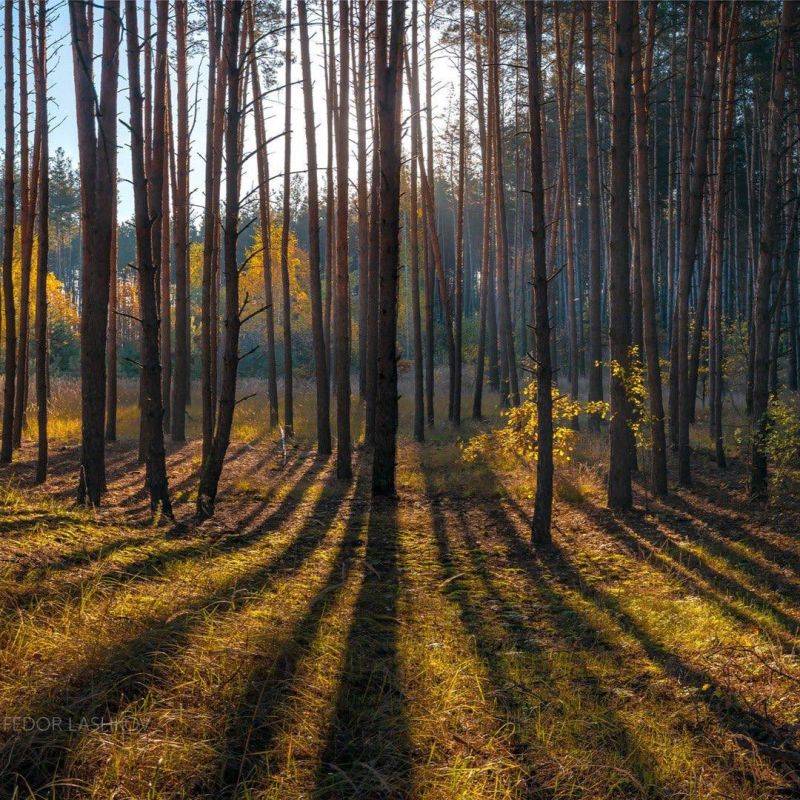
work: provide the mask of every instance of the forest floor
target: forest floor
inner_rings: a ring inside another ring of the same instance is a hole
[[[29,489],[35,451],[26,444],[16,464],[0,474],[0,796],[27,798],[442,798],[729,798],[739,800],[800,797],[800,510],[788,496],[764,509],[747,502],[745,469],[737,459],[724,474],[700,452],[696,460],[697,485],[657,503],[638,485],[636,512],[620,516],[604,509],[603,443],[584,434],[575,462],[557,480],[553,552],[538,555],[529,545],[530,479],[523,471],[500,471],[461,459],[459,441],[479,429],[467,422],[458,436],[441,422],[425,445],[400,438],[397,500],[370,502],[368,455],[357,449],[353,485],[340,484],[304,439],[284,448],[276,436],[239,437],[230,447],[215,518],[197,526],[191,520],[200,445],[169,446],[169,471],[179,526],[151,526],[132,437],[108,447],[109,493],[103,508],[91,512],[73,507],[78,447],[54,441],[51,478],[41,492]]]

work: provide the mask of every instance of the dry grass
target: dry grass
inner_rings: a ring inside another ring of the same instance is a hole
[[[657,504],[639,490],[639,512],[615,517],[602,507],[601,440],[585,436],[578,461],[558,477],[554,552],[541,557],[528,547],[529,476],[461,462],[458,440],[478,428],[466,422],[457,437],[441,423],[425,445],[410,443],[405,399],[396,502],[369,502],[369,465],[362,451],[353,486],[339,484],[306,446],[313,419],[313,399],[303,394],[297,408],[298,441],[283,449],[279,436],[266,430],[262,403],[242,404],[215,520],[172,530],[149,526],[130,440],[111,447],[109,507],[92,512],[72,508],[76,448],[54,445],[54,475],[43,493],[28,491],[32,449],[6,474],[0,505],[0,796],[27,798],[242,798],[532,798],[573,799],[650,798],[776,800],[800,792],[800,664],[797,657],[800,600],[798,514],[788,508],[754,509],[743,503],[744,476],[736,463],[724,479],[703,460],[698,488]],[[188,520],[198,460],[197,441],[169,451],[170,473],[180,518]],[[54,396],[59,430],[70,431],[68,391]],[[14,718],[61,721],[62,730],[25,730]],[[130,402],[121,415],[121,436],[134,438]]]

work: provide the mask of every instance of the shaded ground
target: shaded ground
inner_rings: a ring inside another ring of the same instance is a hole
[[[784,504],[761,510],[747,504],[737,464],[721,479],[712,463],[700,463],[698,487],[656,505],[640,492],[638,512],[620,517],[602,508],[602,476],[576,467],[560,484],[554,552],[540,557],[529,546],[526,478],[460,462],[456,441],[444,433],[429,445],[402,444],[398,500],[370,504],[368,463],[361,457],[352,487],[334,481],[331,466],[300,445],[284,451],[277,440],[232,445],[216,518],[198,527],[154,528],[147,524],[142,477],[130,442],[112,446],[109,455],[110,488],[107,506],[93,514],[72,508],[77,450],[54,448],[53,475],[44,494],[28,490],[33,450],[0,476],[9,486],[0,509],[0,796],[106,798],[769,798],[800,797],[800,598],[798,514]],[[179,517],[190,516],[199,449],[195,442],[169,452],[169,470]]]

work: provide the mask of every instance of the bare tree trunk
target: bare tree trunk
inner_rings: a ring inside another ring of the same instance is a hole
[[[609,342],[612,367],[610,378],[610,455],[608,485],[608,506],[616,510],[629,510],[633,503],[631,482],[632,450],[630,425],[630,404],[625,384],[630,362],[631,327],[629,222],[630,160],[631,69],[634,5],[630,3],[620,3],[614,7],[614,27],[612,107],[611,196],[609,284]]]
[[[690,276],[681,277],[681,262],[683,258],[683,240],[688,229],[687,216],[689,209],[689,197],[693,119],[692,100],[695,89],[695,38],[697,10],[697,0],[692,0],[689,5],[687,21],[685,73],[679,170],[680,180],[679,214],[678,285],[675,294],[674,322],[670,350],[669,397],[669,410],[670,414],[669,435],[674,449],[679,447],[680,366],[679,361],[680,338],[681,280],[686,284],[686,294],[690,281]],[[686,299],[688,315],[688,293]]]
[[[372,491],[374,495],[392,495],[395,490],[396,444],[398,418],[397,367],[397,307],[399,272],[399,235],[401,142],[402,124],[401,118],[402,98],[401,84],[405,18],[405,0],[394,0],[391,4],[391,14],[389,50],[387,57],[386,3],[376,8],[375,44],[376,48],[376,80],[378,104],[381,182],[380,217],[378,378],[377,383],[375,432],[372,471]],[[343,35],[341,49],[344,54],[345,40]],[[347,0],[342,0],[342,9],[346,7]]]
[[[269,419],[270,429],[279,425],[279,417],[275,338],[271,242],[272,232],[269,191],[269,168],[263,104],[259,71],[255,50],[256,42],[254,14],[249,12],[248,19],[250,38],[250,71],[254,98],[253,103],[257,153],[256,153],[259,187],[259,221],[261,230],[262,250],[261,255],[264,289],[267,389],[269,408]],[[309,184],[313,174],[309,171]],[[309,201],[309,215],[311,210]]]
[[[719,4],[714,0],[708,2],[708,16],[705,64],[698,109],[695,136],[695,168],[688,194],[688,207],[685,211],[681,231],[678,296],[678,386],[679,402],[678,435],[679,457],[679,483],[684,486],[691,485],[691,457],[689,437],[691,410],[693,399],[690,395],[689,366],[689,292],[696,251],[702,205],[703,190],[707,175],[707,142],[717,60]],[[682,175],[683,179],[688,180],[688,175]]]
[[[505,190],[503,177],[500,114],[499,69],[498,65],[499,55],[498,37],[496,17],[497,9],[495,4],[488,4],[487,15],[489,38],[489,76],[493,87],[490,91],[490,108],[488,123],[493,130],[494,156],[495,225],[497,253],[498,326],[501,367],[501,373],[507,377],[501,389],[501,396],[513,406],[519,405],[519,393],[510,305],[508,271],[508,241],[507,222],[505,210]]]
[[[348,480],[352,477],[350,424],[350,355],[348,225],[349,186],[348,178],[349,148],[349,0],[339,0],[339,34],[340,40],[338,109],[336,115],[336,183],[337,193],[336,224],[336,263],[334,305],[334,360],[337,415],[337,435],[336,474],[339,479]],[[291,1],[287,0],[287,11]]]
[[[325,0],[321,3],[322,15],[323,49],[324,67],[326,78],[327,161],[326,170],[326,252],[325,267],[326,273],[324,311],[324,329],[329,372],[329,377],[333,367],[333,354],[331,336],[333,305],[335,246],[335,192],[333,172],[334,149],[334,115],[337,104],[337,93],[335,81],[335,48],[333,34],[333,0]]]
[[[230,3],[225,5],[225,23],[222,61],[226,71],[227,101],[225,135],[226,184],[223,261],[225,278],[225,326],[223,365],[218,414],[212,444],[200,476],[196,512],[198,518],[205,518],[213,514],[220,476],[229,443],[236,400],[236,383],[239,358],[238,342],[241,323],[239,303],[239,269],[236,256],[239,216],[239,177],[240,171],[239,130],[241,118],[240,99],[240,81],[241,71],[238,43],[243,3]]]
[[[770,311],[770,287],[780,216],[778,212],[778,176],[781,151],[781,123],[784,112],[785,86],[790,63],[790,45],[798,23],[798,12],[800,5],[796,0],[784,0],[782,10],[779,36],[776,45],[769,102],[760,240],[754,303],[754,335],[753,428],[751,459],[750,493],[754,499],[766,498],[768,490],[767,455],[764,439],[768,424],[768,390]]]
[[[161,397],[158,329],[158,309],[156,293],[158,274],[153,260],[154,246],[151,240],[151,214],[148,204],[147,181],[144,166],[144,139],[142,115],[143,100],[139,71],[139,43],[136,0],[125,0],[129,87],[132,170],[134,196],[139,295],[142,331],[142,416],[144,427],[146,478],[146,487],[149,494],[151,511],[172,518],[165,459],[163,431],[163,409]],[[157,87],[156,92],[157,104],[159,95]],[[166,19],[158,23],[166,24]]]
[[[102,65],[98,129],[95,134],[95,94],[90,65],[92,57],[88,22],[84,3],[71,0],[69,5],[73,45],[73,57],[80,160],[83,232],[82,261],[81,370],[82,420],[82,449],[77,502],[97,505],[106,488],[104,435],[106,347],[112,230],[112,209],[116,195],[116,149],[118,65],[119,59],[120,3],[109,0],[104,4]]]
[[[473,418],[477,420],[482,419],[482,404],[487,333],[487,326],[489,309],[490,281],[491,195],[489,189],[491,177],[491,152],[488,146],[485,116],[485,103],[481,41],[480,16],[476,5],[474,16],[477,99],[477,110],[481,156],[483,193],[482,206],[482,241],[480,281],[479,337],[476,364],[473,403]]]
[[[554,13],[558,109],[560,165],[560,180],[566,188],[569,184],[568,175],[569,169],[568,140],[572,90],[574,39],[577,11],[572,14],[566,65],[563,60],[559,22],[558,4],[554,4]],[[575,255],[575,234],[573,226],[572,192],[568,190],[562,193],[564,204],[564,226],[566,257],[567,313],[569,352],[569,374],[570,394],[573,399],[578,400],[578,364],[579,360],[578,345],[578,330],[576,306]],[[573,419],[573,427],[578,427],[578,416]]]
[[[324,336],[320,268],[320,245],[319,200],[317,170],[316,136],[314,116],[306,2],[299,0],[298,4],[306,136],[307,148],[308,184],[309,282],[311,298],[312,326],[316,383],[317,439],[318,454],[325,457],[331,453],[330,412],[329,408],[330,386]]]
[[[722,422],[722,399],[723,377],[722,364],[723,350],[722,313],[722,274],[724,250],[724,230],[726,186],[730,143],[732,137],[738,48],[737,43],[740,6],[733,4],[726,42],[723,75],[720,82],[720,91],[716,175],[713,205],[712,244],[711,300],[709,319],[709,369],[711,381],[711,398],[712,436],[714,440],[717,464],[723,470],[726,466]]]
[[[19,331],[16,361],[17,371],[15,387],[12,440],[14,449],[21,446],[28,391],[28,364],[30,289],[34,228],[38,182],[40,132],[36,129],[32,169],[29,149],[28,112],[26,0],[19,0],[19,31],[20,119],[20,200],[21,222],[20,285]]]
[[[453,402],[452,416],[454,426],[459,427],[461,420],[461,411],[463,344],[462,339],[463,313],[464,233],[464,202],[466,159],[466,58],[465,46],[466,34],[464,4],[460,3],[460,65],[459,88],[459,154],[457,196],[456,241],[456,264],[454,294],[454,336],[455,352]]]
[[[283,330],[284,368],[284,430],[287,437],[293,437],[293,378],[290,281],[289,276],[288,253],[291,213],[291,63],[292,56],[291,43],[292,8],[290,0],[286,1],[285,82],[284,168],[283,183],[283,209],[281,235],[282,324]]]
[[[366,129],[367,125],[367,94],[366,90],[367,70],[367,36],[368,16],[366,0],[358,0],[359,17],[358,22],[358,64],[353,64],[355,103],[357,108],[364,112],[357,114],[357,199],[358,233],[359,305],[359,393],[363,399],[366,393],[367,367],[366,363],[367,357],[369,261],[369,219],[368,206]]]
[[[414,356],[414,416],[413,429],[415,442],[423,442],[425,437],[424,379],[420,293],[418,215],[419,211],[417,178],[418,168],[417,150],[418,146],[417,138],[412,132],[411,141],[410,172],[410,201],[409,220],[410,242],[412,320]],[[418,7],[417,0],[412,0],[411,39],[411,80],[408,88],[412,116],[417,119],[420,113],[418,87],[418,39],[417,35]]]
[[[652,224],[651,217],[647,130],[648,122],[648,95],[651,81],[649,73],[643,69],[642,62],[637,2],[633,30],[633,67],[635,114],[635,138],[638,217],[639,258],[643,319],[643,337],[647,363],[647,372],[651,433],[651,485],[655,494],[664,495],[667,491],[666,439],[664,425],[664,416],[654,279],[652,257]],[[655,29],[655,4],[648,6],[648,49],[652,46]]]
[[[589,230],[589,359],[588,402],[598,402],[603,400],[602,348],[601,339],[602,296],[601,292],[602,280],[600,181],[599,156],[594,80],[594,54],[592,24],[592,0],[584,0],[583,8],[584,16],[585,107],[587,158]],[[592,414],[588,423],[592,430],[600,431],[600,415]]]
[[[538,547],[548,547],[551,542],[552,493],[553,473],[552,373],[550,357],[550,324],[549,320],[544,189],[541,177],[543,173],[542,138],[541,38],[542,34],[542,7],[536,0],[525,0],[525,28],[527,52],[531,188],[533,279],[533,302],[532,315],[535,339],[536,396],[538,425],[536,494],[531,534],[533,543]]]
[[[5,96],[5,154],[4,177],[3,295],[5,319],[5,356],[2,440],[0,447],[0,463],[10,463],[12,459],[12,437],[16,368],[16,317],[13,278],[13,252],[15,205],[14,190],[14,155],[15,149],[14,124],[13,0],[6,0],[4,18],[5,31],[4,42]]]
[[[202,460],[205,464],[210,452],[214,435],[215,399],[215,344],[213,334],[215,263],[216,240],[219,223],[219,194],[221,159],[220,149],[222,129],[222,110],[217,107],[223,102],[224,81],[221,74],[222,0],[209,0],[207,7],[207,17],[209,40],[209,67],[207,103],[204,211],[204,230],[201,315],[201,360],[202,442]]]
[[[175,378],[172,398],[171,437],[174,442],[185,441],[185,421],[190,379],[189,294],[189,166],[190,162],[188,77],[186,52],[188,29],[188,0],[175,0],[176,62],[176,112],[177,116],[176,133],[176,190],[174,200],[175,303]],[[164,401],[169,403],[169,397],[165,395]]]
[[[35,36],[34,40],[34,67],[36,102],[36,127],[40,131],[39,176],[37,226],[38,249],[35,314],[36,358],[36,385],[38,444],[35,483],[40,484],[46,480],[48,464],[47,352],[47,282],[49,242],[49,151],[47,108],[46,11],[46,0],[39,0],[38,19],[38,56]]]
[[[163,421],[165,430],[170,429],[170,403],[172,380],[172,314],[170,290],[171,286],[171,267],[170,263],[171,247],[170,181],[169,166],[170,158],[175,156],[172,129],[171,93],[166,69],[165,80],[164,146],[162,177],[162,212],[160,230],[161,239],[159,263],[160,339],[161,377],[161,391],[163,410]]]

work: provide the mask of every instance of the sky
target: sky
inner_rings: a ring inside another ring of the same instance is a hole
[[[48,34],[48,84],[51,156],[60,146],[78,167],[78,157],[73,70],[70,43],[68,7],[63,0],[48,4],[50,28]],[[197,219],[202,203],[205,144],[205,82],[207,75],[207,62],[200,54],[189,59],[190,107],[196,96],[198,104],[190,149],[190,187],[192,191],[193,213]],[[322,39],[318,24],[317,3],[309,3],[313,93],[317,138],[318,163],[324,170],[327,154],[324,78],[322,66]],[[281,90],[265,96],[267,139],[275,138],[268,147],[272,193],[281,192],[284,157],[284,139],[280,136],[284,126],[285,91]],[[448,102],[455,94],[458,72],[448,53],[434,55],[434,124],[438,132],[444,128]],[[119,220],[127,220],[133,215],[133,200],[130,179],[129,130],[121,123],[118,127]],[[291,167],[294,172],[306,170],[306,150],[302,87],[296,82],[291,91],[292,123]],[[120,76],[118,110],[121,119],[126,119],[129,111],[127,85],[127,60],[123,42],[120,57]],[[248,195],[256,185],[256,159],[250,157],[244,166],[242,180],[242,197]],[[292,38],[294,56],[292,79],[299,82],[300,72],[298,33],[295,27]],[[249,113],[246,125],[245,154],[254,149],[253,115]],[[99,8],[95,12],[95,49],[100,47],[102,14]],[[355,140],[356,113],[361,113],[352,106],[351,89],[351,143]],[[15,69],[16,65],[18,23],[15,7]],[[351,146],[351,182],[355,175],[354,153]],[[277,82],[282,86],[284,82],[283,69],[281,65]],[[275,43],[282,55],[284,45],[281,37]],[[408,112],[408,98],[404,95],[404,118]],[[31,94],[30,107],[32,129],[33,123],[33,99]],[[174,40],[170,34],[170,54],[174,54]],[[15,74],[15,92],[18,92],[18,76]],[[171,96],[175,97],[174,73]],[[94,65],[99,75],[99,57]],[[20,105],[15,96],[15,114]],[[141,35],[144,26],[140,18],[139,29]],[[155,28],[155,9],[153,4],[153,28]],[[170,65],[174,71],[174,55]],[[434,52],[437,39],[434,33]],[[190,108],[190,119],[195,112]],[[28,80],[32,92],[32,79]]]

